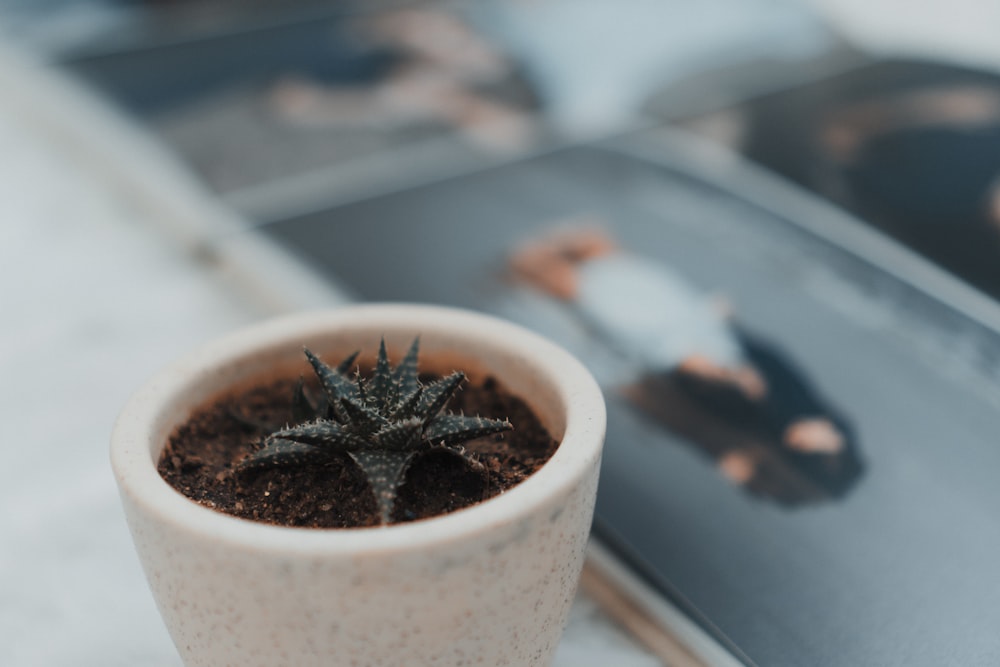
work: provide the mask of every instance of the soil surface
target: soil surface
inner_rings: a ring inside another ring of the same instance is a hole
[[[236,471],[237,463],[259,447],[264,435],[292,421],[292,399],[297,378],[288,378],[218,397],[197,411],[172,434],[157,467],[164,479],[182,494],[207,507],[239,517],[287,526],[334,528],[372,526],[380,523],[373,492],[356,464],[347,454],[328,463]],[[490,377],[479,385],[467,383],[445,407],[446,411],[509,420],[514,430],[466,442],[466,446],[486,468],[478,471],[457,454],[433,449],[418,455],[411,465],[396,500],[392,523],[426,518],[463,508],[505,492],[536,471],[551,457],[558,445],[526,404]]]

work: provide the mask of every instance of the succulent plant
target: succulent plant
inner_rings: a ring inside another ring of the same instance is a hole
[[[418,374],[419,339],[415,339],[401,363],[392,369],[382,339],[374,371],[369,379],[349,372],[359,353],[351,354],[335,368],[327,365],[308,349],[303,349],[322,387],[322,396],[311,399],[300,379],[293,398],[293,418],[297,423],[277,430],[264,437],[261,448],[239,463],[240,470],[326,461],[339,454],[348,454],[366,476],[374,493],[382,522],[389,523],[399,488],[416,454],[436,448],[454,452],[476,467],[482,466],[461,445],[469,440],[511,429],[509,421],[442,412],[445,406],[465,379],[464,373],[458,371],[425,385],[420,382]]]

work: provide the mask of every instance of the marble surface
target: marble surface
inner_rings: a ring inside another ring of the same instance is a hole
[[[206,250],[205,238],[226,224],[238,229],[241,221],[218,209],[188,176],[104,110],[50,72],[42,71],[0,47],[0,288],[0,407],[4,464],[0,466],[0,666],[179,667],[180,662],[154,606],[129,537],[107,461],[107,442],[114,418],[129,394],[157,368],[205,339],[290,307],[288,293],[269,292]],[[935,1],[913,13],[911,3],[893,0],[877,5],[857,0],[812,0],[851,39],[880,52],[918,52],[996,67],[1000,54],[992,29],[997,7],[981,0]],[[592,599],[577,597],[555,664],[559,667],[608,665],[642,667],[659,664],[610,623]],[[270,252],[245,235],[226,243],[245,255]],[[303,288],[305,304],[335,303],[336,299],[328,290]]]
[[[181,663],[159,618],[129,538],[108,463],[107,442],[116,414],[130,393],[161,365],[210,337],[303,303],[279,303],[210,249],[204,240],[233,222],[168,159],[128,133],[133,131],[56,76],[0,49],[0,79],[6,102],[0,106],[0,337],[0,399],[4,462],[0,469],[0,665],[7,667],[84,666],[109,667],[178,667]],[[588,598],[579,595],[555,663],[560,667],[596,665],[645,666],[659,664],[617,629]],[[253,239],[230,241],[225,246],[264,256],[269,252]],[[310,292],[312,305],[337,303],[336,293],[317,288]],[[271,267],[294,274],[295,267],[271,256]]]

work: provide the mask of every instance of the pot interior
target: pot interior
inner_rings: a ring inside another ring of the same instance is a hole
[[[456,370],[464,371],[470,382],[478,383],[491,376],[529,405],[554,439],[562,441],[567,424],[566,397],[553,378],[547,376],[524,354],[491,340],[461,335],[457,332],[403,326],[395,328],[364,329],[348,328],[331,332],[303,331],[242,349],[237,345],[200,364],[194,364],[162,410],[149,445],[149,453],[155,465],[171,433],[197,409],[231,392],[237,392],[284,377],[309,376],[314,374],[302,351],[306,346],[332,366],[351,353],[361,350],[358,363],[363,369],[373,367],[380,339],[384,337],[391,364],[400,361],[416,335],[420,336],[419,370],[423,373],[447,374]]]

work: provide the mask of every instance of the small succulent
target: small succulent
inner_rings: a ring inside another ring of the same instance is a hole
[[[382,340],[373,374],[368,379],[349,371],[359,353],[351,354],[335,368],[328,366],[308,349],[303,350],[318,377],[323,396],[309,398],[300,379],[293,398],[293,417],[298,423],[272,432],[263,439],[261,448],[240,462],[240,469],[322,462],[338,454],[347,453],[365,474],[374,492],[382,522],[389,523],[398,490],[410,465],[418,453],[437,448],[453,451],[475,466],[480,466],[461,445],[472,439],[511,429],[509,421],[447,413],[442,411],[466,377],[460,370],[426,385],[421,383],[418,376],[419,339],[415,339],[401,363],[392,369]]]

